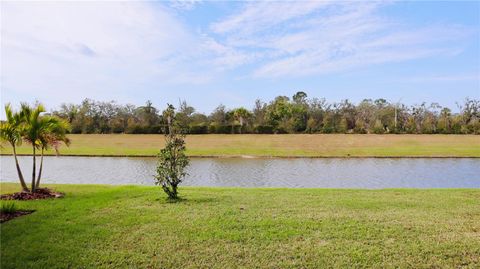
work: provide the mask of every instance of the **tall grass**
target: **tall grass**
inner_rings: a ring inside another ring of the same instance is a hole
[[[4,214],[11,214],[16,212],[17,210],[17,205],[12,201],[2,201],[0,207],[0,212]]]

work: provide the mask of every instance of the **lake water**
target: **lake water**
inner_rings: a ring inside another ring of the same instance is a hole
[[[404,158],[318,158],[272,159],[268,158],[250,159],[229,158],[225,159],[215,158],[192,158],[188,170],[189,174],[184,181],[183,186],[218,186],[241,187],[281,187],[304,188],[365,188],[369,189],[388,188],[480,188],[480,158],[475,158],[440,158],[416,158],[412,159]],[[42,183],[106,184],[129,184],[152,185],[156,162],[155,158],[101,157],[45,157]],[[13,156],[0,156],[0,180],[6,182],[18,182]],[[31,175],[31,157],[19,157],[25,178],[29,179]]]

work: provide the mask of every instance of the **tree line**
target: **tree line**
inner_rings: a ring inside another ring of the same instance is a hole
[[[430,104],[424,103],[410,106],[400,103],[391,103],[384,99],[366,99],[356,104],[346,100],[330,103],[323,98],[308,98],[306,92],[298,92],[290,98],[286,96],[279,96],[270,102],[256,101],[251,110],[243,107],[228,109],[223,105],[219,105],[208,115],[200,113],[184,101],[180,102],[176,112],[178,121],[187,134],[230,134],[253,133],[263,134],[298,133],[373,133],[377,134],[398,133],[421,134],[480,134],[480,100],[466,98],[463,103],[457,104],[459,112],[453,112],[450,108],[441,106],[435,102]],[[70,123],[72,133],[115,133],[148,134],[162,133],[164,129],[162,125],[162,116],[159,110],[148,100],[144,106],[136,106],[129,104],[119,104],[114,101],[103,102],[86,99],[80,104],[64,104],[51,114],[64,119]]]

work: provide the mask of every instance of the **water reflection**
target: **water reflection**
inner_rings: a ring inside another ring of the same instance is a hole
[[[289,159],[224,159],[206,158],[204,159],[192,159],[184,185],[193,186],[224,186],[247,187],[291,187],[295,188],[308,187],[335,188],[480,188],[480,159],[431,159],[425,158],[413,159],[389,158],[381,159],[370,158],[354,159],[311,159],[307,158]],[[46,157],[43,183],[65,183],[130,184],[153,185],[153,176],[156,162],[154,158],[77,157],[76,157]],[[17,182],[13,156],[0,156],[0,180]],[[19,159],[27,179],[31,172],[31,157],[20,157]]]

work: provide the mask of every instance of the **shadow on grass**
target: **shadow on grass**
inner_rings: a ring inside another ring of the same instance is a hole
[[[1,212],[0,215],[0,223],[3,223],[16,218],[26,215],[34,213],[37,210],[15,210],[17,211],[7,213],[5,212]]]
[[[172,199],[168,197],[162,198],[164,197],[160,197],[160,198],[155,199],[155,201],[164,201],[169,204],[176,204],[180,203],[185,204],[192,204],[211,203],[219,201],[217,200],[219,199],[213,198],[206,198],[208,197],[202,198],[191,198],[179,197],[176,199]]]

